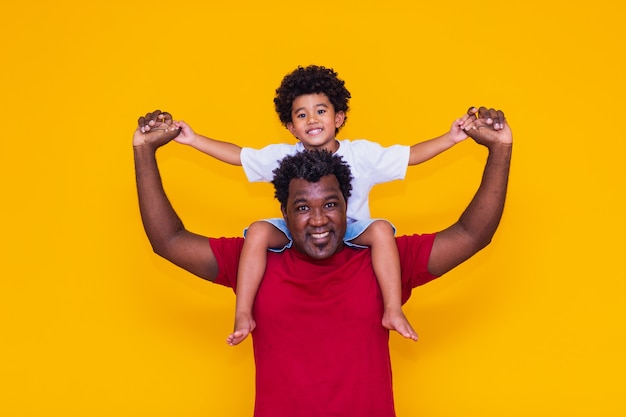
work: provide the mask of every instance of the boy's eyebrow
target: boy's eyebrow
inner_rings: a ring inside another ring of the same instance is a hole
[[[320,104],[317,104],[313,107],[321,107],[328,108],[328,106],[324,103],[318,103]],[[293,112],[296,113],[302,110],[305,110],[305,107],[299,107],[301,108],[294,109]]]

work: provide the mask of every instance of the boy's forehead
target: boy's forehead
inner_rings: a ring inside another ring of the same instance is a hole
[[[308,103],[321,104],[332,104],[326,94],[322,92],[316,93],[309,93],[300,95],[295,97],[292,103],[292,107],[294,107],[298,104]]]

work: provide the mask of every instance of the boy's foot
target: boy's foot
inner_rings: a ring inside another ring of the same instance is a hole
[[[394,330],[404,337],[411,340],[416,341],[418,340],[418,336],[410,324],[401,310],[397,311],[391,311],[385,310],[383,317],[382,323],[384,327],[390,330]]]
[[[230,334],[227,338],[227,343],[232,346],[238,345],[240,343],[253,331],[256,326],[256,324],[251,314],[237,313],[235,319],[234,332]]]

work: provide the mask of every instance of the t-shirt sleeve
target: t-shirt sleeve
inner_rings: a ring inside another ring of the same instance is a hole
[[[277,168],[279,163],[285,156],[294,154],[298,151],[296,145],[282,144],[272,144],[260,149],[246,148],[242,148],[240,155],[242,166],[249,182],[271,182],[273,178],[273,170]]]
[[[217,284],[232,288],[234,292],[237,282],[237,273],[241,251],[244,241],[242,237],[228,238],[209,238],[210,245],[217,262],[218,268],[218,274],[216,278],[213,282]]]
[[[353,170],[359,175],[363,175],[372,179],[372,184],[378,184],[397,180],[401,180],[405,178],[408,166],[410,154],[410,147],[403,145],[393,145],[388,147],[384,147],[377,143],[364,140],[358,140],[353,142],[355,149],[354,165]]]
[[[422,235],[401,236],[396,238],[397,243],[400,256],[402,275],[402,303],[405,303],[410,297],[413,288],[427,283],[438,277],[428,272],[428,264],[433,244],[436,234],[426,234]]]

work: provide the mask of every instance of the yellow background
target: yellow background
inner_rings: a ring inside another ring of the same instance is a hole
[[[316,2],[274,1],[115,1],[99,2],[11,2],[3,6],[1,33],[2,69],[0,175],[2,198],[0,324],[0,416],[251,416],[253,401],[253,364],[250,340],[233,349],[224,342],[231,329],[234,298],[230,290],[208,284],[166,263],[151,252],[140,223],[135,196],[131,137],[138,115],[157,108],[167,110],[209,136],[254,147],[292,139],[273,113],[273,93],[283,76],[298,65],[318,64],[336,68],[352,93],[352,111],[340,138],[366,138],[385,144],[412,144],[444,132],[471,104],[504,108],[515,133],[514,160],[505,217],[491,246],[441,280],[417,290],[405,310],[422,339],[414,344],[390,335],[398,416],[624,416],[626,367],[624,241],[626,234],[624,152],[626,6],[617,1],[414,2],[409,0]],[[269,184],[248,184],[240,168],[221,164],[175,143],[158,152],[167,193],[190,229],[210,236],[240,235],[242,228],[255,219],[279,214]],[[391,219],[402,233],[437,231],[453,222],[476,190],[486,152],[468,140],[433,161],[410,169],[407,180],[379,186],[372,193],[372,214]]]

